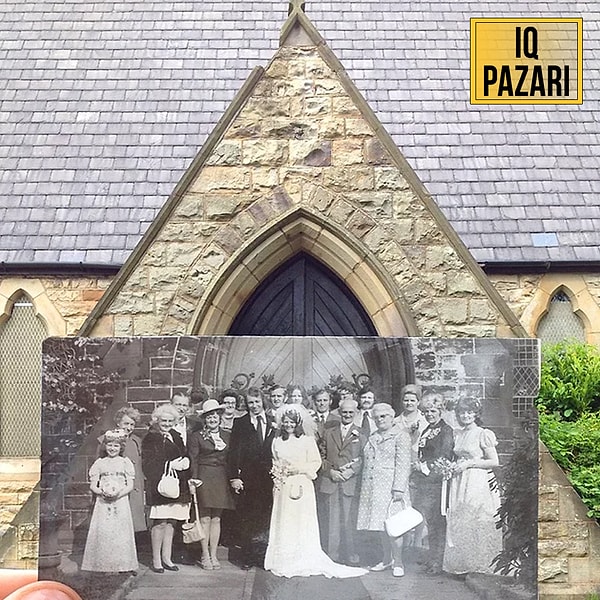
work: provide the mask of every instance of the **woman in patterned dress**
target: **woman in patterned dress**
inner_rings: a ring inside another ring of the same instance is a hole
[[[388,516],[410,504],[408,489],[411,459],[411,439],[407,430],[394,422],[394,409],[387,403],[377,403],[373,406],[372,413],[377,429],[369,438],[364,450],[362,478],[357,525],[357,529],[380,532],[380,538],[382,546],[382,560],[372,567],[372,571],[382,571],[392,567],[394,576],[399,577],[404,576],[404,567],[402,555],[402,537],[391,540],[386,534],[384,524]]]

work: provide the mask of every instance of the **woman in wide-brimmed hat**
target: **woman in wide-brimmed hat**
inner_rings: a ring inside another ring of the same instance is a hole
[[[196,487],[201,522],[206,536],[201,542],[202,549],[201,566],[208,570],[217,569],[221,567],[217,557],[217,552],[221,531],[221,514],[224,509],[234,509],[235,506],[227,474],[227,457],[230,439],[230,432],[220,428],[221,415],[226,407],[215,399],[206,400],[198,414],[203,422],[203,427],[191,435],[189,442],[189,448],[192,464],[192,485],[198,481],[202,482],[201,487]]]

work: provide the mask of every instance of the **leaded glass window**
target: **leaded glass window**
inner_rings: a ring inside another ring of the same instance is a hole
[[[542,318],[538,326],[537,336],[544,342],[549,343],[557,343],[568,339],[586,342],[585,329],[582,321],[573,311],[573,307],[567,294],[564,291],[560,290],[555,293],[551,299],[548,307],[548,311]]]
[[[0,457],[37,457],[40,453],[41,364],[41,345],[47,334],[45,326],[37,315],[31,302],[24,294],[14,302],[10,316],[0,327]]]

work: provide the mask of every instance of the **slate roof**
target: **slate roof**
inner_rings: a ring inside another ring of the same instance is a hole
[[[124,0],[5,0],[0,6],[0,263],[51,263],[122,264],[143,234],[254,65],[266,65],[277,48],[280,29],[287,16],[287,1]],[[599,6],[597,1],[548,0],[515,3],[418,0],[409,3],[378,0],[307,1],[306,11],[474,255],[480,262],[600,260],[600,63]],[[579,106],[474,106],[469,104],[469,18],[476,16],[567,16],[584,18],[584,104]]]

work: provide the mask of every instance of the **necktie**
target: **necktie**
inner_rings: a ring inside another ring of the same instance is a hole
[[[257,416],[257,430],[259,438],[261,442],[264,440],[263,424],[263,419],[262,415],[258,415],[260,416]]]
[[[325,415],[321,414],[320,417],[320,421],[323,425],[325,422]]]
[[[370,422],[368,417],[368,413],[366,410],[363,414],[362,425],[361,423],[361,428],[366,435],[370,435]]]

